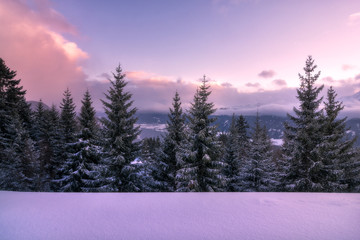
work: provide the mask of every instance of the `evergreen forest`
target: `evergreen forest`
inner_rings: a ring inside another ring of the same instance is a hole
[[[332,87],[328,89],[316,84],[320,74],[313,59],[310,55],[306,60],[303,72],[299,74],[299,86],[297,90],[297,98],[299,103],[288,116],[288,120],[284,125],[283,145],[276,149],[272,144],[266,128],[257,117],[254,125],[250,126],[242,115],[233,115],[228,132],[219,132],[215,123],[215,103],[209,101],[211,87],[205,76],[195,92],[189,109],[183,109],[180,95],[175,91],[169,111],[165,134],[160,138],[139,139],[140,129],[137,124],[136,109],[133,105],[132,93],[126,90],[127,82],[124,72],[120,65],[115,69],[110,80],[110,86],[102,100],[105,117],[97,119],[90,91],[85,92],[80,106],[75,106],[70,89],[65,89],[61,103],[47,108],[41,100],[34,111],[26,100],[26,91],[21,84],[21,80],[16,78],[16,71],[9,68],[0,57],[0,190],[46,192],[360,192],[360,150],[354,146],[355,139],[346,135],[345,119],[338,116],[345,107],[337,98],[336,90]],[[321,97],[322,91],[326,91],[326,97]]]

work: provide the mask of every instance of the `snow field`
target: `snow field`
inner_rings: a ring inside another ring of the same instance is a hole
[[[0,192],[0,240],[54,240],[131,239],[152,239],[156,240],[167,239],[258,239],[286,239],[329,240],[333,239],[350,240],[360,239],[360,194],[290,193],[40,193]]]

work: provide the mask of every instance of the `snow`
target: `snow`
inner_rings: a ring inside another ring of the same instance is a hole
[[[351,130],[347,130],[346,133],[347,134],[351,134],[352,137],[355,137],[356,135],[355,131]]]
[[[277,139],[271,138],[271,141],[273,145],[278,146],[282,146],[283,144],[283,139]]]
[[[166,130],[166,128],[167,124],[135,124],[135,126],[138,126],[142,129],[149,129],[161,132],[165,132]]]
[[[360,233],[360,194],[288,193],[117,193],[40,193],[0,192],[0,240],[39,240],[46,239],[59,240],[126,239],[243,239],[272,239],[281,240],[314,239],[318,240],[325,239],[329,240],[336,239],[348,240],[359,239]]]

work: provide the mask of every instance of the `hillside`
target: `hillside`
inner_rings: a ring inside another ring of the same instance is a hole
[[[142,131],[141,136],[142,138],[149,137],[155,137],[160,136],[164,133],[165,129],[165,125],[168,118],[166,113],[137,112],[138,122]],[[260,122],[266,126],[268,130],[269,137],[273,139],[282,139],[284,129],[283,124],[288,118],[286,117],[271,115],[264,115],[260,117]],[[347,133],[349,137],[360,136],[360,118],[355,118],[347,120],[346,124],[349,129]],[[220,132],[224,132],[228,131],[230,124],[232,116],[230,115],[216,115],[217,121],[214,123],[217,125]],[[248,123],[250,127],[249,132],[254,125],[256,116],[245,116],[245,118]],[[360,138],[358,138],[355,145],[360,147]]]

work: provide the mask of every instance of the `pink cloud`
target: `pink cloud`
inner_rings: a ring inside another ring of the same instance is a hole
[[[0,50],[1,56],[10,68],[17,71],[17,78],[22,78],[22,84],[27,91],[27,100],[37,100],[42,98],[44,102],[49,104],[53,103],[58,104],[62,97],[62,93],[68,86],[76,98],[80,98],[86,87],[86,76],[81,67],[80,62],[88,57],[88,54],[78,47],[76,43],[67,40],[61,33],[67,33],[76,34],[75,28],[70,24],[58,13],[50,8],[50,2],[46,0],[37,0],[32,8],[23,1],[0,1]]]
[[[259,108],[258,104],[263,105],[260,109],[262,113],[274,113],[274,111],[290,111],[296,102],[296,89],[284,88],[273,91],[264,91],[260,89],[256,89],[256,92],[249,93],[239,92],[237,88],[228,84],[214,84],[210,83],[210,88],[211,94],[209,97],[209,101],[213,102],[218,110],[216,114],[229,114],[234,113],[251,114],[255,114]],[[148,78],[136,79],[131,77],[143,75],[143,74],[127,74],[126,80],[128,81],[127,89],[132,95],[134,100],[133,105],[140,111],[151,111],[168,112],[170,106],[176,90],[180,94],[183,110],[188,110],[195,94],[196,90],[201,84],[200,82],[178,81],[177,79],[169,78],[162,81],[155,81]],[[91,81],[89,87],[94,100],[94,105],[99,112],[103,112],[103,107],[100,101],[95,99],[105,99],[104,94],[109,90],[109,82],[97,81]],[[258,83],[254,83],[257,88],[261,85]]]
[[[357,13],[354,13],[350,15],[349,14],[348,20],[348,24],[351,25],[356,25],[360,24],[360,12],[355,12]]]
[[[172,99],[174,97],[175,91],[178,91],[181,96],[183,103],[183,107],[188,107],[196,88],[196,84],[184,82],[178,78],[163,76],[154,73],[150,73],[143,71],[126,71],[127,90],[133,95],[134,105],[137,108],[142,111],[167,111],[171,105]],[[109,81],[93,81],[89,83],[89,88],[94,99],[104,99],[104,94],[109,90]],[[102,104],[98,101],[94,101],[95,107],[100,111],[102,111]],[[102,74],[103,77],[107,77],[107,74]],[[113,80],[112,75],[109,79]]]
[[[260,83],[256,82],[258,83],[247,83],[246,86],[249,87],[253,88],[257,88],[261,86]]]
[[[327,83],[333,84],[331,83],[337,82],[331,77],[324,77],[322,80]]]
[[[342,65],[342,69],[345,71],[349,70],[356,69],[356,66],[347,64],[343,64],[345,65]]]

